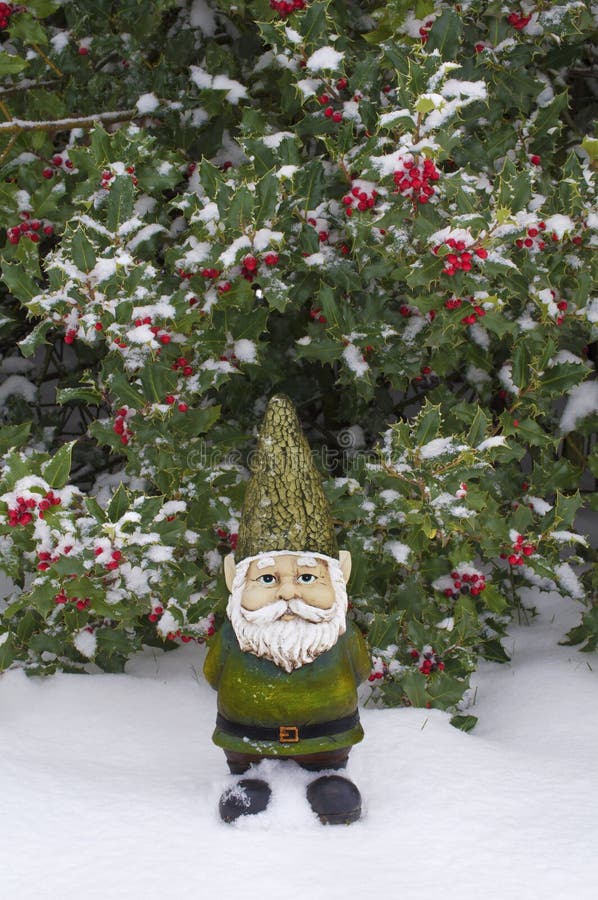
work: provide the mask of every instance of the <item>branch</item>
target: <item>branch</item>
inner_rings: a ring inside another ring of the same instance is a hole
[[[99,113],[88,116],[67,118],[55,120],[39,121],[22,120],[15,118],[8,122],[0,123],[0,135],[8,133],[19,133],[33,131],[61,131],[76,128],[91,128],[100,123],[116,123],[130,120],[141,115],[137,109]]]
[[[30,79],[24,80],[18,84],[4,88],[0,88],[0,96],[2,97],[25,91],[40,89],[47,87],[52,87],[60,83],[60,79],[56,78],[38,82]]]

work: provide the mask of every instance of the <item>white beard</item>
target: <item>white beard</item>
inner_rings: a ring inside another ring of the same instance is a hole
[[[237,573],[227,607],[227,613],[242,650],[270,660],[288,672],[314,661],[320,655],[333,647],[339,638],[346,630],[347,597],[344,579],[332,576],[336,598],[331,609],[322,609],[310,606],[297,598],[287,601],[280,600],[254,611],[245,610],[240,603],[245,583],[245,576],[248,566],[245,559],[237,567]],[[294,619],[283,620],[282,616],[294,612]]]

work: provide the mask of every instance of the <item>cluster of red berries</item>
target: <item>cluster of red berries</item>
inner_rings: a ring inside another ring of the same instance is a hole
[[[187,403],[181,401],[177,403],[177,399],[175,395],[171,394],[167,394],[165,398],[165,402],[169,405],[173,406],[176,402],[178,411],[182,413],[186,413],[189,408]]]
[[[64,589],[61,589],[59,593],[55,595],[54,600],[55,604],[60,605],[66,604],[68,602],[73,602],[78,610],[83,610],[88,608],[91,606],[91,602],[90,598],[67,597]]]
[[[279,13],[280,18],[285,19],[294,12],[306,8],[306,0],[270,0],[269,4],[271,9]]]
[[[455,599],[461,594],[470,594],[476,597],[486,589],[486,577],[481,573],[471,573],[456,570],[450,573],[453,583],[452,587],[443,590],[445,596]]]
[[[152,612],[148,616],[149,622],[156,622],[160,616],[164,611],[162,606],[159,605],[152,608]]]
[[[527,229],[526,237],[516,239],[516,246],[521,249],[525,247],[530,250],[544,250],[546,245],[545,238],[546,224],[542,221],[536,226],[532,226]],[[558,241],[558,235],[553,233],[553,240]]]
[[[110,555],[110,560],[105,564],[105,568],[110,571],[117,569],[122,559],[122,552],[119,550],[113,550]],[[97,547],[95,551],[96,558],[101,555],[106,551],[101,547]]]
[[[59,554],[54,556],[48,551],[38,551],[38,556],[39,562],[36,568],[40,571],[46,571],[52,563],[56,562],[61,558]],[[63,550],[64,554],[68,555],[72,549],[72,545],[66,545]]]
[[[115,173],[108,169],[102,171],[101,186],[104,189],[110,189],[110,185],[115,176]],[[135,174],[135,165],[130,165],[126,167],[126,172],[129,174],[134,185],[138,185],[138,180]]]
[[[419,670],[423,674],[428,676],[432,673],[438,671],[443,671],[445,667],[441,659],[431,646],[425,646],[421,652],[414,647],[410,652],[410,656],[417,661]]]
[[[174,371],[179,371],[185,377],[190,377],[193,373],[193,368],[185,357],[178,357],[172,365],[171,368]]]
[[[430,183],[439,181],[440,175],[433,161],[426,157],[419,163],[410,155],[399,160],[399,168],[394,172],[393,179],[397,188],[396,192],[400,192],[404,196],[412,198],[413,202],[425,204],[436,192]]]
[[[129,428],[128,421],[134,414],[136,410],[131,410],[126,407],[122,407],[117,411],[113,428],[114,433],[120,436],[120,441],[123,445],[127,445],[134,434]]]
[[[419,34],[424,45],[427,41],[429,36],[429,32],[432,27],[434,23],[432,19],[423,24],[419,29]]]
[[[367,681],[372,682],[383,679],[387,675],[389,670],[387,665],[380,657],[376,657],[374,661],[374,665],[370,674]]]
[[[321,105],[325,105],[324,114],[325,117],[330,119],[336,123],[340,123],[344,117],[340,110],[335,110],[333,106],[330,103],[330,98],[327,94],[323,94],[318,97],[318,100]]]
[[[309,316],[312,320],[321,324],[327,324],[327,319],[322,313],[322,309],[318,307],[313,307],[309,312]]]
[[[473,296],[468,299],[472,306],[472,310],[461,318],[461,324],[468,326],[476,324],[477,320],[485,316],[486,312],[484,308],[476,302],[475,298]],[[453,298],[445,303],[445,307],[449,309],[455,309],[460,307],[463,301],[459,298]]]
[[[454,252],[447,254],[443,261],[445,266],[442,273],[450,276],[454,276],[458,270],[466,272],[471,271],[473,255],[470,251],[466,249],[466,243],[462,240],[457,240],[453,238],[448,238],[444,243]],[[473,248],[473,252],[478,258],[483,260],[487,258],[488,254],[487,250],[482,247]],[[441,245],[438,245],[433,248],[433,253],[437,255]]]
[[[522,534],[518,534],[511,547],[512,553],[500,553],[501,559],[506,559],[511,566],[522,566],[525,562],[524,557],[531,557],[536,551],[536,546],[525,539]]]
[[[319,227],[317,218],[312,217],[308,217],[307,222],[315,229],[320,229],[316,232],[318,233],[318,238],[321,243],[327,242],[329,238],[329,231],[320,227]],[[303,252],[302,256],[309,256],[309,253]]]
[[[25,7],[16,7],[12,4],[2,2],[0,5],[0,30],[7,29],[10,19],[14,13],[25,9]]]
[[[511,12],[507,18],[508,23],[514,27],[515,29],[520,31],[527,26],[531,19],[531,15],[525,15],[520,12]]]
[[[180,629],[175,632],[170,632],[166,635],[166,639],[172,641],[179,639],[184,643],[188,643],[195,640],[195,641],[200,642],[203,638],[199,638],[189,635],[183,634]],[[209,637],[213,635],[215,630],[212,625],[206,632],[206,636]]]
[[[19,496],[16,499],[17,506],[8,509],[8,526],[15,527],[19,525],[28,525],[34,519],[33,511],[38,509],[38,518],[43,519],[46,510],[53,506],[60,505],[61,499],[51,489],[39,501],[32,497],[26,498]]]
[[[204,268],[199,273],[203,278],[208,279],[215,279],[219,277],[221,273],[221,270],[214,268]]]
[[[7,236],[10,243],[17,246],[22,237],[26,237],[34,243],[40,242],[40,230],[47,236],[51,236],[54,231],[53,226],[49,224],[45,225],[38,219],[31,219],[31,213],[27,211],[23,211],[20,215],[23,220],[20,224],[7,228]]]
[[[365,211],[369,209],[373,209],[375,205],[377,194],[376,190],[372,189],[370,193],[361,186],[355,184],[349,193],[342,198],[342,202],[345,208],[345,212],[348,217],[352,216],[355,208],[361,211]]]
[[[52,159],[52,165],[44,168],[41,175],[46,179],[51,179],[58,170],[69,171],[73,169],[73,164],[70,159],[59,154],[55,154]]]
[[[238,533],[234,532],[230,532],[224,528],[218,528],[216,532],[219,539],[227,543],[231,550],[235,550],[237,546],[238,540]]]
[[[135,328],[144,325],[150,325],[150,330],[159,342],[165,345],[169,344],[172,340],[171,335],[159,326],[151,325],[152,321],[152,317],[148,316],[144,317],[139,317],[134,320]]]
[[[252,254],[250,254],[244,257],[241,266],[241,274],[247,281],[253,281],[257,275],[258,269],[260,262],[259,258]],[[279,254],[273,252],[269,252],[264,255],[262,262],[268,267],[272,267],[278,264],[279,260]],[[219,292],[223,293],[230,289],[230,284],[226,283],[229,287]],[[224,288],[224,284],[217,289]]]

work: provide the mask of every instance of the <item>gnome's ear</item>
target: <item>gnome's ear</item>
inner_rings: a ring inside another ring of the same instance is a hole
[[[349,579],[351,572],[352,564],[351,555],[349,551],[343,550],[339,550],[339,562],[340,566],[345,582],[347,583]]]
[[[228,590],[232,591],[233,582],[235,577],[236,565],[233,553],[229,553],[224,559],[224,570],[225,580]]]

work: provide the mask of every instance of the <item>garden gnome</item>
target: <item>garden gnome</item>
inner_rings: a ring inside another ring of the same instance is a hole
[[[357,687],[370,673],[370,661],[363,637],[352,621],[347,621],[347,583],[351,566],[350,553],[337,550],[334,528],[320,479],[291,401],[282,395],[272,397],[266,410],[243,507],[236,555],[225,558],[225,580],[230,591],[226,621],[210,645],[204,668],[207,680],[218,692],[218,716],[213,741],[224,750],[231,773],[242,774],[265,758],[292,760],[310,771],[343,770],[351,747],[363,738],[357,706]],[[342,775],[326,774],[309,783],[306,799],[323,823],[337,824],[355,821],[361,814],[361,797],[355,785]],[[220,797],[220,816],[226,821],[265,810],[272,790],[261,778],[246,778]]]

